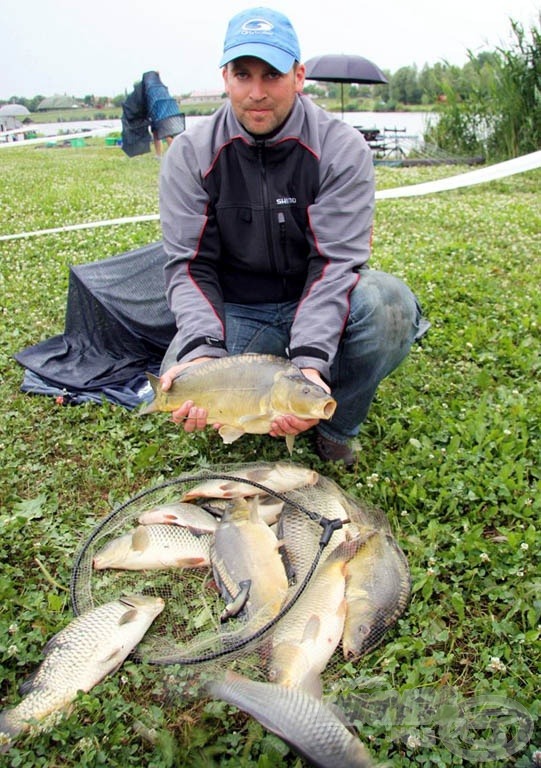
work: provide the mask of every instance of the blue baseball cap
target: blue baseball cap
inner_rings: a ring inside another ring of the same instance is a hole
[[[240,57],[255,57],[263,60],[282,73],[288,72],[292,67],[295,61],[300,61],[300,48],[297,36],[289,19],[279,12],[263,7],[257,7],[240,12],[234,16],[229,23],[224,43],[223,55],[220,62],[220,66],[224,66],[231,61]]]

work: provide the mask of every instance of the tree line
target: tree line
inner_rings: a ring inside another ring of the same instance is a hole
[[[438,119],[429,129],[424,138],[438,148],[455,155],[483,156],[492,161],[514,157],[541,149],[541,13],[538,22],[527,31],[519,22],[511,21],[512,39],[509,47],[475,55],[469,51],[467,63],[460,67],[444,62],[430,66],[426,65],[420,70],[414,66],[406,66],[393,73],[385,72],[389,83],[370,86],[348,86],[344,93],[344,108],[347,112],[359,98],[373,98],[373,110],[392,111],[407,106],[423,105],[438,112]],[[334,85],[325,91],[329,98],[338,97],[340,85]],[[319,96],[323,93],[320,85],[308,86],[305,90]]]
[[[422,67],[404,66],[393,73],[385,71],[388,84],[344,86],[344,110],[357,111],[368,108],[377,111],[392,111],[422,106],[437,111],[439,118],[424,138],[442,149],[455,154],[483,155],[488,159],[505,159],[541,149],[541,29],[539,23],[526,30],[518,22],[510,21],[514,40],[508,49],[501,48],[476,55],[469,53],[467,62],[463,67],[442,62]],[[321,99],[341,99],[341,86],[337,83],[316,83],[306,83],[305,92]],[[121,106],[127,94],[112,97],[87,95],[80,100],[88,106]],[[44,97],[37,95],[30,99],[14,96],[8,102],[25,105],[33,113]]]

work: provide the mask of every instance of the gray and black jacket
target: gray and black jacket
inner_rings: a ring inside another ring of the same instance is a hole
[[[247,303],[299,301],[291,331],[290,358],[300,367],[314,367],[327,377],[349,313],[349,296],[369,258],[374,204],[374,176],[371,152],[360,132],[327,114],[304,96],[298,96],[289,119],[271,139],[259,140],[245,131],[237,120],[228,102],[213,116],[177,137],[164,157],[160,182],[160,211],[165,251],[169,259],[165,269],[167,298],[179,330],[178,360],[187,361],[200,356],[226,354],[223,302]]]

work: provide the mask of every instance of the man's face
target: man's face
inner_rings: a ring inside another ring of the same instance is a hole
[[[262,60],[252,57],[242,57],[231,62],[222,69],[225,90],[230,99],[236,117],[246,130],[255,135],[262,135],[272,132],[286,120],[293,106],[296,94],[302,92],[305,76],[305,67],[301,63],[285,74],[281,73]]]

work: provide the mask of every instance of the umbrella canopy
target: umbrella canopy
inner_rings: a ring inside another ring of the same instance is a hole
[[[11,116],[30,115],[30,111],[23,105],[17,104],[7,104],[0,107],[0,115],[7,116]]]
[[[343,90],[343,83],[350,83],[367,84],[388,83],[387,79],[381,70],[371,61],[359,55],[349,54],[326,54],[311,58],[305,62],[306,72],[306,79],[330,82],[336,82],[341,84],[342,107],[342,115],[344,111]]]

